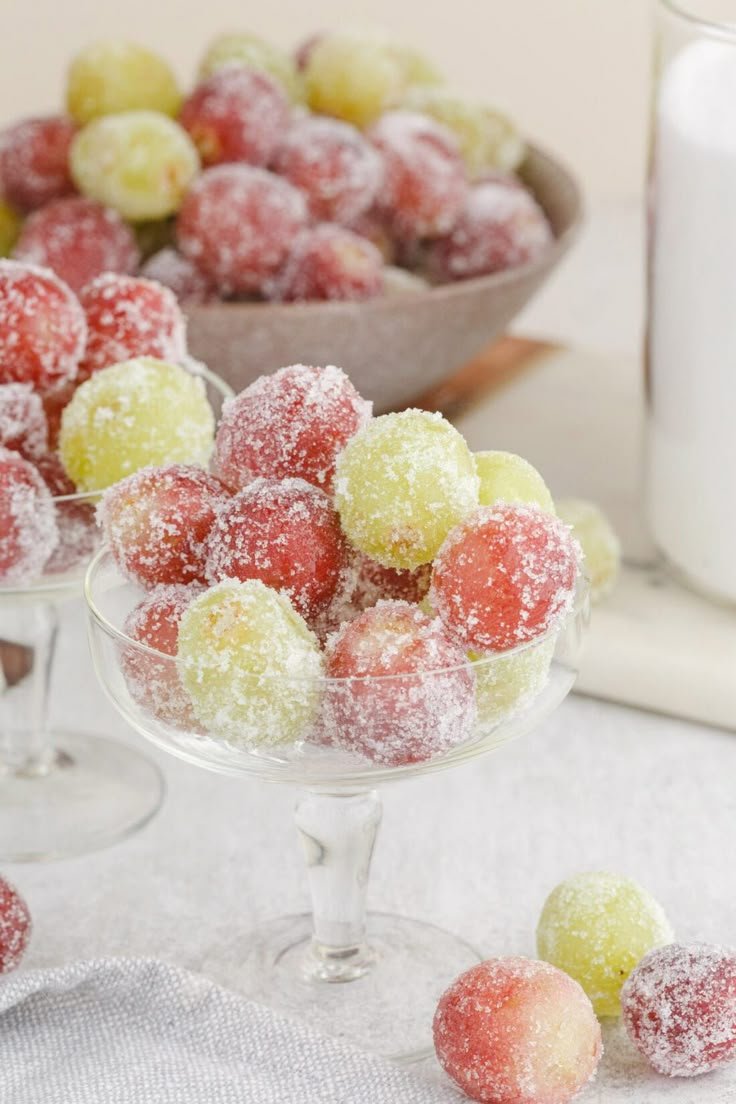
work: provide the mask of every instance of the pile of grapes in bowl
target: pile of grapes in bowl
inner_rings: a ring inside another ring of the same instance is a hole
[[[314,35],[291,55],[250,33],[221,34],[205,51],[194,88],[183,93],[166,60],[134,43],[102,42],[85,47],[71,62],[66,79],[66,114],[19,121],[0,135],[0,252],[53,269],[77,292],[103,271],[143,274],[169,286],[188,310],[190,351],[238,388],[279,365],[297,362],[342,364],[358,386],[384,410],[405,404],[475,354],[510,321],[566,251],[580,213],[575,183],[555,160],[526,144],[509,118],[491,107],[471,102],[447,87],[436,67],[417,51],[377,34],[335,30]]]

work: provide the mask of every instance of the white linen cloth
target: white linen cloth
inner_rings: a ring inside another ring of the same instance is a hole
[[[374,1056],[355,1051],[234,994],[197,975],[155,960],[124,958],[77,962],[59,968],[21,971],[0,979],[0,1102],[11,1104],[447,1104],[458,1099],[454,1089],[421,1081],[417,1077]]]

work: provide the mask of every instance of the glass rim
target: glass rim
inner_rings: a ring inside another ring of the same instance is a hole
[[[693,9],[691,0],[656,0],[657,6],[694,28],[700,28],[715,37],[724,37],[736,39],[736,3],[734,7],[733,21],[729,22],[712,17],[698,15]]]
[[[463,663],[422,672],[408,672],[403,674],[331,677],[325,675],[311,676],[249,675],[242,676],[261,682],[265,680],[287,685],[340,686],[360,684],[381,684],[403,682],[416,677],[434,677],[462,672],[490,668],[496,663],[532,650],[556,639],[565,626],[577,620],[587,609],[590,596],[590,582],[582,569],[577,576],[574,595],[571,605],[557,616],[545,632],[510,649],[481,656]],[[100,609],[93,593],[96,576],[105,560],[113,561],[110,548],[103,544],[90,559],[84,576],[83,595],[89,613],[94,621],[105,634],[133,652],[161,661],[176,664],[176,656],[167,655],[129,636],[115,625]],[[121,574],[121,580],[128,583]]]

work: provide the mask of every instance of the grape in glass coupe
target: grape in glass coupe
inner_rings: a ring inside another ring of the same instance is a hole
[[[22,862],[53,860],[94,851],[124,838],[146,824],[161,806],[165,784],[158,768],[139,751],[120,742],[91,733],[50,730],[47,723],[49,690],[57,641],[59,604],[81,596],[85,569],[99,542],[95,513],[99,492],[57,495],[52,502],[62,541],[37,577],[19,584],[0,583],[0,861]],[[217,414],[223,399],[232,393],[227,385],[194,361],[189,368],[204,378],[209,402]]]
[[[480,958],[462,939],[430,924],[389,914],[366,913],[365,903],[373,848],[381,818],[381,804],[374,786],[448,768],[498,747],[535,727],[568,694],[576,675],[588,608],[588,584],[580,579],[571,613],[555,629],[519,648],[465,665],[421,674],[346,679],[239,676],[235,692],[240,700],[257,700],[259,721],[250,716],[248,747],[225,742],[198,724],[189,708],[176,660],[135,641],[125,631],[126,620],[143,595],[120,575],[110,553],[103,548],[91,562],[85,585],[93,665],[104,689],[125,720],[157,746],[193,764],[215,771],[295,785],[307,791],[296,805],[296,824],[305,855],[313,908],[312,914],[286,917],[251,933],[233,932],[232,944],[204,957],[199,967],[225,984],[329,1034],[393,1058],[416,1059],[428,1052],[435,1003],[450,981]],[[416,761],[399,765],[375,762],[354,748],[368,748],[379,729],[385,736],[395,712],[415,709]],[[430,703],[426,722],[436,727],[440,715],[455,717],[463,738],[443,753],[423,760],[422,703]],[[457,679],[467,679],[470,670],[470,713],[457,707]],[[295,740],[278,744],[279,734],[299,731]]]

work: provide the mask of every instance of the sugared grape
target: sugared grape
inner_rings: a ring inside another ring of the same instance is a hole
[[[540,473],[525,459],[515,454],[501,451],[484,451],[474,454],[476,467],[480,481],[480,505],[491,506],[499,501],[527,503],[535,505],[554,514],[555,509],[552,497]]]
[[[20,216],[0,196],[0,258],[8,256],[11,252],[19,235],[22,223]]]
[[[577,499],[564,499],[557,503],[557,515],[570,527],[582,547],[585,571],[590,581],[592,602],[599,601],[612,591],[617,581],[621,564],[621,545],[616,533],[607,517],[595,503]]]
[[[231,577],[242,580],[257,579],[288,596],[297,612],[309,620],[314,619],[333,598],[346,563],[347,551],[338,516],[326,493],[301,479],[290,478],[281,480],[269,478],[254,481],[236,495],[220,512],[206,542],[206,571],[208,582],[215,583]]]
[[[0,584],[24,584],[40,573],[58,542],[58,533],[51,494],[33,465],[16,452],[0,448]]]
[[[68,72],[66,98],[68,111],[78,123],[85,124],[98,117],[130,111],[145,109],[173,116],[177,113],[181,98],[174,74],[166,62],[158,55],[136,43],[121,41],[98,41],[87,46],[73,59]]]
[[[306,205],[301,193],[281,178],[262,169],[241,164],[226,164],[209,169],[196,180],[185,197],[179,214],[177,237],[179,248],[224,294],[247,294],[261,291],[283,265],[296,233],[305,226],[307,218]]]
[[[217,300],[218,296],[214,285],[197,267],[194,263],[173,248],[167,247],[154,254],[147,259],[140,270],[143,277],[157,282],[170,289],[181,303],[202,304]]]
[[[87,379],[93,372],[136,357],[147,356],[179,363],[186,355],[185,321],[174,294],[168,289],[147,279],[107,273],[87,285],[80,295],[80,301],[85,313],[88,335],[84,358],[80,366],[80,379]]]
[[[29,384],[9,383],[0,385],[0,447],[19,452],[27,459],[35,460],[42,456],[48,448],[48,427],[42,401]]]
[[[291,102],[299,102],[303,97],[302,83],[294,63],[288,54],[264,40],[253,34],[228,32],[219,36],[209,45],[200,65],[199,76],[204,79],[226,67],[239,66],[265,73],[276,80],[283,88]]]
[[[540,956],[577,980],[586,992],[598,1016],[616,1016],[621,1014],[620,995],[622,986],[633,969],[648,951],[672,942],[673,932],[661,906],[648,891],[631,879],[606,872],[587,872],[570,878],[556,887],[545,902],[537,928],[537,948]]]
[[[381,600],[394,600],[416,604],[421,603],[427,594],[431,578],[431,565],[427,564],[413,570],[401,570],[385,566],[353,548],[349,548],[347,563],[341,575],[335,595],[323,614],[310,623],[322,642],[345,622],[352,620],[365,610],[373,607]]]
[[[44,575],[60,574],[76,569],[88,561],[99,542],[99,532],[96,522],[95,504],[87,499],[76,497],[76,488],[67,475],[56,452],[48,452],[35,462],[38,471],[54,498],[55,515],[59,538],[58,543],[51,556],[44,566]]]
[[[74,187],[69,170],[69,149],[77,127],[70,119],[61,116],[23,120],[0,133],[0,191],[11,205],[21,211],[30,211],[73,192]]]
[[[306,116],[295,121],[279,146],[272,168],[304,193],[312,218],[348,225],[372,206],[381,185],[383,171],[380,156],[357,129],[336,119]]]
[[[135,110],[96,119],[79,132],[72,143],[70,159],[72,175],[77,186],[82,193],[112,208],[129,221],[137,221],[163,218],[177,211],[187,189],[199,171],[199,158],[195,147],[184,129],[165,115],[150,110]]]
[[[189,134],[198,151],[203,165],[210,166],[224,162],[241,161],[265,167],[288,129],[290,109],[282,88],[273,78],[262,72],[231,65],[216,72],[197,86],[185,102],[179,116],[179,122]]]
[[[398,237],[409,240],[441,236],[451,230],[460,215],[468,192],[465,169],[453,134],[446,127],[423,115],[406,111],[392,111],[383,116],[370,128],[369,137],[382,154],[385,168],[379,203]]]
[[[547,683],[555,647],[555,638],[545,638],[538,643],[534,643],[519,651],[506,655],[483,657],[473,652],[469,653],[469,658],[474,661],[480,660],[475,666],[476,684],[476,700],[479,722],[486,726],[493,726],[523,710],[534,700]]]
[[[399,99],[406,84],[406,74],[402,60],[383,42],[373,37],[364,37],[348,32],[333,32],[322,36],[310,50],[304,75],[307,100],[311,109],[317,113],[335,116],[360,126],[368,125]]]
[[[397,260],[397,244],[394,239],[384,214],[375,205],[370,209],[351,221],[348,228],[368,240],[378,249],[387,265],[391,264]]]
[[[139,706],[163,723],[182,729],[195,730],[200,729],[189,697],[182,685],[176,665],[170,658],[160,658],[129,646],[121,648],[121,667],[129,692]],[[124,633],[133,640],[167,657],[175,657],[177,652],[178,628],[182,615],[191,602],[202,593],[204,588],[197,585],[159,584],[130,612],[124,623]]]
[[[278,478],[297,477],[331,492],[333,483],[336,458],[348,441],[371,417],[372,405],[360,396],[342,370],[334,366],[318,367],[293,365],[266,376],[262,376],[233,399],[225,401],[217,434],[214,467],[219,477],[235,491],[260,476]]]
[[[82,197],[71,197],[55,201],[35,212],[26,220],[13,254],[17,259],[51,269],[77,293],[91,281],[104,272],[131,273],[137,268],[140,257],[134,235],[116,212],[95,201]]]
[[[435,64],[429,58],[414,47],[401,43],[388,40],[386,44],[390,52],[400,63],[404,76],[405,83],[410,87],[415,85],[422,86],[433,86],[442,84],[443,76]]]
[[[553,235],[545,213],[526,189],[497,183],[477,184],[468,191],[464,206],[450,233],[432,244],[428,260],[429,269],[438,280],[449,281],[495,273],[530,262],[542,253],[553,242]]]
[[[478,480],[472,456],[462,436],[439,414],[410,410],[397,414],[384,415],[371,421],[351,439],[338,459],[335,483],[336,501],[345,533],[356,547],[378,561],[392,567],[413,568],[432,560],[450,530],[471,513],[477,504]]]
[[[254,579],[244,582],[229,580],[206,591],[187,607],[179,626],[177,663],[183,684],[191,698],[195,713],[212,737],[248,750],[302,739],[314,719],[319,705],[319,692],[312,680],[321,676],[322,664],[318,642],[287,598]]]
[[[142,467],[180,462],[207,465],[213,445],[214,417],[206,397],[203,381],[178,366],[143,356],[99,371],[77,389],[63,412],[59,448],[64,468],[81,491],[102,490]]]
[[[504,651],[544,634],[562,619],[572,606],[579,565],[580,549],[567,528],[554,516],[535,506],[499,502],[495,506],[479,508],[452,531],[438,553],[434,565],[429,599],[453,635],[468,648],[480,653]]]
[[[338,633],[328,639],[326,651],[326,673],[329,678],[351,680],[345,684],[331,686],[325,701],[320,734],[321,741],[360,754],[381,765],[400,766],[431,759],[446,752],[470,735],[475,715],[473,672],[463,653],[446,634],[440,622],[427,617],[414,605],[399,601],[382,601],[342,626]]]
[[[621,996],[624,1023],[631,1042],[659,1073],[672,1077],[693,1077],[736,1061],[736,952],[731,948],[700,943],[686,945],[674,944],[650,951],[630,975],[624,986]]]
[[[31,935],[32,928],[30,912],[26,903],[18,891],[4,878],[0,876],[0,974],[6,973],[18,967],[24,954]]]
[[[82,309],[69,287],[50,271],[16,261],[0,260],[0,383],[28,382],[38,391],[52,390],[75,378],[83,351],[86,337],[86,326]]]
[[[109,488],[100,505],[100,518],[106,538],[118,567],[125,576],[147,589],[160,584],[205,582],[206,541],[214,524],[218,509],[224,506],[229,496],[218,480],[200,468],[184,464],[172,464],[164,467],[141,469]]]
[[[383,290],[383,260],[379,250],[364,238],[341,226],[324,223],[313,228],[303,230],[294,242],[283,268],[275,280],[271,295],[273,299],[290,302],[318,301],[327,300],[360,301],[375,297]]]
[[[586,995],[575,981],[549,964],[519,957],[486,960],[462,974],[440,998],[433,1024],[434,1045],[438,1060],[448,1074],[471,1100],[493,1104],[567,1104],[593,1076],[602,1053],[601,1030]]]
[[[470,177],[476,178],[488,169],[496,168],[506,172],[514,171],[521,163],[525,154],[524,142],[514,124],[504,115],[480,104],[469,101],[453,91],[443,87],[413,87],[407,91],[402,101],[402,106],[409,110],[419,112],[430,116],[447,127],[455,134]]]

